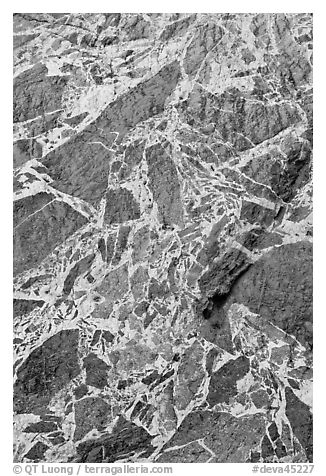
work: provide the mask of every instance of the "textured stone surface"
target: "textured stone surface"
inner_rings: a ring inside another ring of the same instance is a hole
[[[54,200],[32,212],[23,219],[19,221],[14,231],[14,272],[20,272],[36,266],[60,244],[88,221],[80,214],[68,205],[68,204]],[[20,208],[19,202],[16,206]]]
[[[77,357],[78,337],[78,330],[62,331],[46,340],[41,346],[32,351],[25,361],[21,364],[17,372],[17,378],[14,389],[14,400],[17,412],[21,413],[38,412],[46,408],[47,404],[55,393],[67,385],[73,378],[77,376],[80,370]]]
[[[48,76],[48,68],[42,63],[34,65],[29,69],[16,76],[14,82],[13,94],[14,100],[13,108],[14,122],[20,122],[35,118],[40,115],[44,115],[53,111],[61,108],[61,101],[63,92],[67,82],[67,78],[63,76]]]
[[[261,317],[275,324],[280,328],[292,335],[309,348],[312,346],[312,244],[300,242],[283,246],[275,249],[251,266],[248,270],[238,281],[234,286],[230,300],[245,304],[252,312],[259,313]]]
[[[215,404],[224,402],[229,403],[231,397],[237,395],[238,391],[236,383],[246,375],[249,371],[249,360],[245,357],[242,356],[234,360],[229,361],[216,372],[211,375],[208,394],[207,397],[207,401],[210,406],[214,406]]]
[[[13,150],[14,200],[14,462],[97,462],[218,463],[222,462],[301,463],[312,462],[312,141],[313,137],[312,78],[312,14],[202,14],[90,13],[14,14]]]
[[[115,426],[111,434],[107,436],[103,435],[100,439],[96,440],[89,439],[84,443],[79,444],[77,450],[77,456],[76,461],[81,462],[106,463],[110,463],[132,457],[134,455],[149,456],[154,449],[150,443],[152,438],[148,432],[141,427],[139,427],[121,418]]]
[[[264,430],[264,421],[262,417],[257,415],[239,418],[235,418],[228,414],[216,412],[215,413],[200,410],[189,413],[182,423],[177,432],[169,442],[167,446],[183,445],[196,439],[199,431],[206,447],[215,455],[214,462],[229,462],[231,457],[233,462],[237,462],[244,461],[246,455],[250,449],[256,447],[259,443]],[[233,434],[233,438],[229,437]]]
[[[106,425],[110,419],[110,406],[106,402],[99,398],[88,397],[90,398],[85,398],[75,403],[75,420],[76,428],[74,434],[74,440],[76,441],[82,439],[88,432],[94,428],[98,430],[104,429]]]

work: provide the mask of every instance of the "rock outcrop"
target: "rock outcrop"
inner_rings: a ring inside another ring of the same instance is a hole
[[[73,462],[86,463],[145,462],[173,463],[224,462],[304,463],[313,461],[312,416],[312,14],[25,14],[14,14],[14,323],[15,376],[14,380],[15,462]]]

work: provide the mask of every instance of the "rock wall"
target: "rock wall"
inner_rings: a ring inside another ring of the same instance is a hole
[[[14,14],[14,342],[15,362],[14,393],[14,458],[16,462],[312,462],[312,14]]]

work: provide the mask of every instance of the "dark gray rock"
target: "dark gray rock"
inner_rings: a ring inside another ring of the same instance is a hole
[[[104,219],[105,223],[109,224],[114,223],[122,223],[126,221],[139,219],[140,215],[140,209],[139,205],[134,198],[132,193],[128,190],[123,188],[117,189],[111,189],[107,191],[106,198],[106,206]]]
[[[312,248],[310,243],[299,242],[276,248],[251,266],[234,285],[229,302],[236,302],[245,304],[252,312],[259,313],[263,318],[275,324],[288,333],[293,335],[301,342],[311,348],[312,344]]]
[[[90,430],[95,429],[102,431],[106,425],[110,423],[110,405],[100,398],[92,397],[87,397],[75,403],[74,407],[75,413],[75,421],[76,427],[73,439],[76,441],[81,440]]]
[[[296,436],[303,448],[307,456],[309,462],[313,462],[313,422],[312,415],[309,409],[309,407],[300,400],[288,386],[285,390],[286,400],[286,414],[293,430],[294,435]]]
[[[105,146],[111,145],[118,135],[118,144],[127,133],[140,122],[162,112],[166,98],[173,90],[179,78],[180,70],[177,60],[165,67],[150,79],[132,89],[107,107],[96,121],[86,128],[83,132],[54,151],[48,154],[44,162],[48,169],[50,175],[55,181],[56,187],[60,190],[92,202],[97,202],[103,195],[107,187],[107,175],[109,168],[111,154],[106,148],[94,142],[104,142]],[[105,132],[105,136],[99,132],[100,130]]]
[[[49,448],[49,446],[40,441],[39,441],[26,453],[24,457],[35,462],[38,462],[43,460],[44,454]]]
[[[217,404],[225,402],[229,403],[231,397],[237,396],[237,381],[240,380],[249,372],[250,368],[249,359],[243,355],[234,360],[231,360],[225,364],[217,371],[212,374],[210,381],[207,399],[208,404],[212,407]]]
[[[55,393],[63,388],[74,378],[79,374],[80,370],[78,359],[78,341],[79,331],[74,329],[61,331],[48,339],[39,347],[33,350],[17,371],[17,377],[14,387],[14,408],[17,413],[29,413],[42,414],[45,410],[50,400]]]
[[[40,63],[33,66],[32,68],[25,71],[15,78],[13,92],[13,106],[14,122],[25,121],[61,108],[61,100],[64,89],[67,83],[67,77],[61,76],[47,76],[48,71],[45,65]]]
[[[51,203],[46,195],[46,206],[40,203],[37,196],[36,197],[38,211],[33,213],[27,213],[28,205],[25,205],[25,198],[21,199],[17,205],[17,221],[20,220],[14,231],[14,273],[19,273],[28,269],[39,265],[43,259],[51,253],[57,246],[63,242],[81,227],[87,223],[87,219],[64,202],[54,201]],[[31,201],[31,197],[27,197],[27,201]],[[21,219],[23,213],[27,217]],[[22,207],[24,212],[20,212]]]
[[[76,462],[91,463],[112,463],[121,459],[129,458],[134,455],[139,453],[143,457],[149,456],[154,451],[154,447],[151,446],[151,441],[153,437],[144,429],[128,421],[121,417],[115,426],[111,435],[103,436],[96,440],[89,440],[78,445],[77,449],[78,457]]]
[[[252,448],[256,446],[260,441],[265,431],[264,420],[261,416],[257,415],[236,418],[226,413],[199,410],[189,413],[183,421],[175,434],[163,449],[184,445],[203,437],[205,445],[213,451],[217,455],[213,462],[237,462],[244,461]]]
[[[104,388],[107,383],[107,372],[110,367],[101,359],[97,357],[94,353],[90,353],[83,359],[83,363],[86,370],[86,384],[94,386],[98,388]]]

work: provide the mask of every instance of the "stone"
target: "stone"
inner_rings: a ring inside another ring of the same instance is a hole
[[[185,58],[184,60],[186,73],[192,76],[198,71],[199,67],[205,58],[208,53],[221,39],[224,33],[221,27],[212,22],[209,22],[203,25],[200,25],[187,49]]]
[[[149,455],[155,450],[151,445],[152,436],[143,428],[125,420],[124,418],[120,418],[115,426],[111,435],[103,436],[96,440],[89,439],[85,442],[78,445],[77,450],[78,456],[75,462],[92,463],[111,463],[128,457],[129,461],[134,454],[139,454],[144,457]]]
[[[106,195],[106,206],[104,218],[105,222],[109,224],[114,223],[123,223],[130,220],[135,220],[140,218],[140,209],[139,205],[135,200],[132,193],[129,190],[122,188],[119,189],[109,190]]]
[[[131,90],[112,104],[87,128],[79,135],[49,154],[43,162],[58,189],[66,193],[73,194],[92,203],[97,202],[102,198],[107,187],[107,179],[105,174],[109,171],[111,152],[98,141],[102,137],[97,131],[104,129],[110,140],[104,139],[108,144],[112,143],[118,132],[120,142],[130,129],[139,123],[162,111],[166,97],[171,93],[179,77],[178,63],[174,62],[165,67],[152,78]],[[156,100],[150,100],[152,94]]]
[[[175,386],[174,395],[175,405],[178,410],[183,410],[194,400],[196,395],[200,388],[205,375],[203,365],[203,360],[204,352],[202,347],[198,342],[194,342],[185,352],[180,360],[178,371],[178,381]]]
[[[285,391],[286,401],[286,414],[293,430],[294,435],[297,437],[307,457],[309,462],[312,462],[313,454],[313,426],[312,415],[307,405],[301,401],[289,387],[286,387]]]
[[[87,223],[87,219],[64,202],[60,202],[55,200],[37,211],[29,215],[23,220],[19,222],[14,231],[14,273],[20,273],[30,268],[38,266],[52,251],[66,239],[72,235],[80,228]]]
[[[53,422],[41,421],[36,423],[28,425],[24,430],[25,433],[49,433],[53,431],[57,430],[57,425]]]
[[[272,444],[267,435],[264,435],[261,445],[261,456],[265,462],[268,458],[273,456],[274,454],[274,450]]]
[[[177,450],[167,451],[160,455],[158,459],[154,462],[159,463],[203,463],[207,462],[211,457],[211,453],[210,453],[200,445],[196,442],[195,442]]]
[[[74,285],[74,283],[78,276],[79,276],[89,271],[90,268],[95,258],[95,254],[91,254],[76,263],[70,270],[64,282],[63,291],[64,295],[69,295]]]
[[[251,263],[247,255],[241,251],[236,249],[232,249],[217,261],[212,263],[208,269],[200,278],[199,283],[202,293],[208,294],[209,296],[213,294],[213,290],[215,290],[215,300],[223,300],[228,294],[236,281],[251,265]]]
[[[74,389],[74,394],[76,399],[79,399],[86,395],[88,391],[88,389],[87,385],[83,384],[80,385]]]
[[[42,307],[44,303],[44,301],[40,300],[32,300],[14,299],[13,302],[13,316],[15,317],[22,316],[28,314],[34,310],[35,309]]]
[[[274,422],[273,422],[269,425],[268,430],[268,432],[270,437],[272,441],[275,441],[279,436],[279,435],[276,423]]]
[[[37,462],[41,461],[44,456],[44,454],[49,448],[49,446],[40,441],[39,441],[25,454],[25,458],[32,461]]]
[[[86,384],[94,386],[98,388],[104,388],[107,383],[107,371],[109,370],[109,366],[101,359],[97,357],[94,353],[89,353],[83,360],[83,364],[86,370]]]
[[[272,322],[285,331],[293,335],[310,349],[312,345],[311,329],[304,324],[312,321],[312,248],[309,243],[299,242],[274,249],[250,267],[239,279],[232,289],[230,301],[242,303],[248,306],[251,311],[260,313],[262,318]]]
[[[25,121],[61,108],[61,101],[63,93],[67,83],[67,77],[61,76],[49,76],[47,67],[41,63],[37,63],[31,68],[22,73],[15,78],[13,92],[13,108],[14,122]]]
[[[78,330],[74,329],[70,329],[61,331],[48,339],[31,353],[19,368],[17,372],[17,377],[14,387],[14,394],[15,410],[19,413],[34,413],[38,414],[45,409],[54,394],[63,388],[74,378],[79,374],[80,370],[78,359]]]
[[[198,410],[188,414],[181,424],[176,433],[168,443],[167,448],[175,446],[180,446],[200,438],[203,439],[205,444],[216,456],[215,462],[237,462],[242,461],[245,455],[249,455],[250,450],[258,444],[264,431],[264,421],[262,417],[257,415],[236,418],[224,413]]]
[[[127,247],[129,234],[131,229],[130,226],[126,225],[122,225],[119,229],[119,231],[115,248],[114,254],[113,254],[111,263],[114,267],[115,266],[119,263],[123,253],[126,249]]]
[[[102,399],[94,397],[86,397],[74,404],[75,421],[76,427],[73,438],[76,441],[81,440],[90,431],[95,428],[99,431],[104,430],[106,425],[110,424],[110,405]]]
[[[212,374],[210,381],[207,399],[208,404],[211,406],[224,402],[229,403],[231,397],[237,395],[237,389],[236,382],[245,376],[249,372],[250,366],[248,358],[244,356],[241,356],[234,360],[231,360],[225,364],[217,371]]]
[[[180,185],[178,178],[177,171],[170,155],[167,151],[169,151],[171,146],[167,143],[163,143],[148,148],[146,152],[146,156],[148,164],[149,186],[152,191],[154,200],[157,204],[159,212],[159,220],[165,225],[179,224],[183,220],[182,211],[182,206],[180,198]]]

